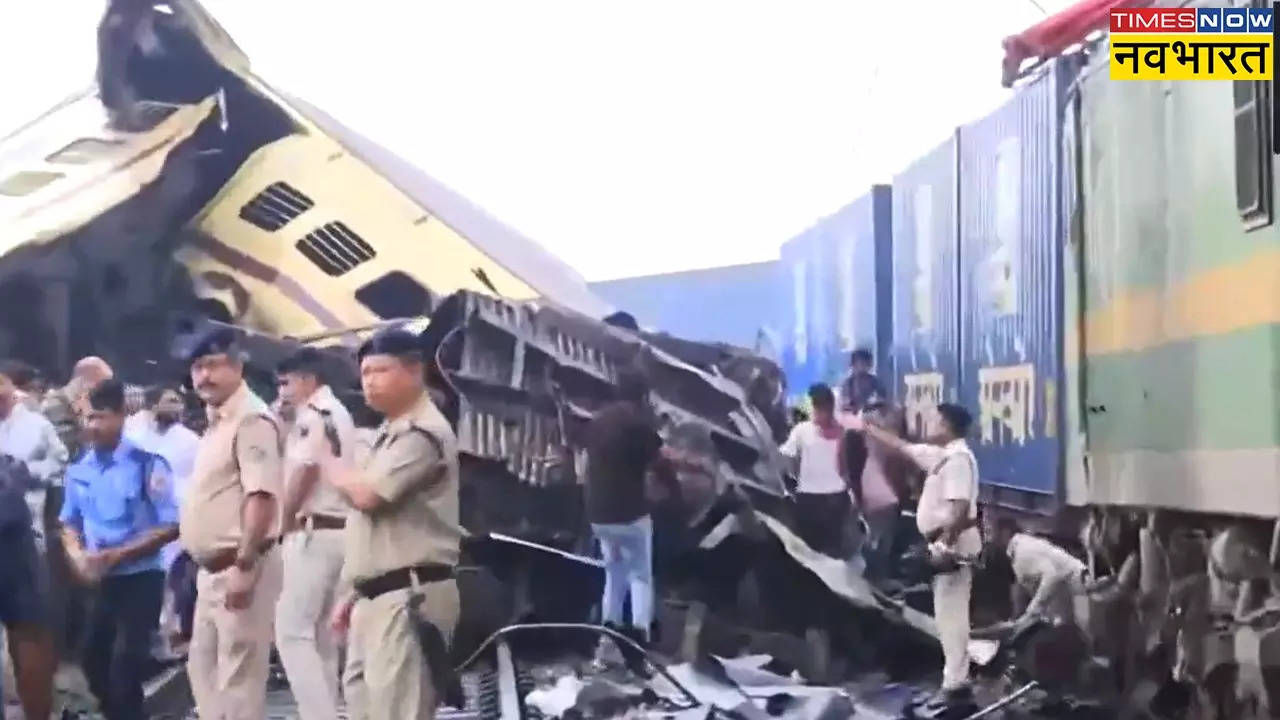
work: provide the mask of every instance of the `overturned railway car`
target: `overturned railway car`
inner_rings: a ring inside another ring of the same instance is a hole
[[[382,147],[348,129],[323,112],[272,87],[251,72],[247,58],[195,1],[182,0],[147,11],[143,20],[156,46],[144,52],[130,42],[115,50],[126,55],[124,83],[141,100],[133,121],[122,130],[96,88],[80,92],[0,141],[0,294],[8,300],[0,314],[0,352],[29,361],[59,378],[76,357],[98,353],[127,377],[142,376],[164,359],[140,349],[165,347],[172,313],[193,313],[278,334],[313,335],[430,313],[440,299],[457,290],[475,290],[517,299],[546,298],[598,318],[610,310],[570,268],[538,246]]]

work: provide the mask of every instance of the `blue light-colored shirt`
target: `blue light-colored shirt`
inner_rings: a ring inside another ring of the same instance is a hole
[[[65,499],[59,518],[62,523],[81,530],[86,551],[95,552],[124,545],[157,528],[178,523],[178,514],[172,474],[166,461],[160,456],[140,449],[129,440],[123,440],[111,454],[103,454],[93,448],[87,449],[79,460],[67,469]],[[118,565],[108,574],[123,575],[162,569],[161,554],[158,550],[153,554]]]

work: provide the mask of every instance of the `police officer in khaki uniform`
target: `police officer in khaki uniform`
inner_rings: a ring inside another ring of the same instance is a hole
[[[208,406],[209,426],[200,443],[188,487],[180,509],[180,537],[183,547],[200,567],[197,582],[198,593],[187,672],[199,714],[203,720],[260,720],[264,717],[266,686],[275,607],[281,586],[281,564],[278,546],[282,463],[277,425],[264,402],[250,390],[243,380],[243,359],[232,329],[215,329],[199,339],[190,354],[192,386]]]
[[[287,436],[285,450],[285,488],[283,517],[287,533],[281,546],[284,569],[283,587],[276,611],[276,644],[303,720],[337,720],[340,697],[338,639],[328,623],[337,597],[344,550],[343,529],[350,506],[331,484],[323,480],[320,459],[336,450],[343,459],[351,460],[355,451],[355,428],[350,414],[322,379],[321,354],[313,348],[302,348],[283,361],[277,369],[281,400],[296,409],[295,420]]]
[[[424,620],[432,624],[448,644],[459,614],[459,595],[452,571],[458,559],[460,538],[457,442],[450,425],[426,394],[422,354],[416,336],[396,329],[377,333],[358,352],[366,402],[386,417],[361,470],[339,458],[327,457],[331,481],[355,508],[347,520],[343,576],[356,590],[335,612],[334,625],[341,628],[349,623],[348,653],[344,684],[351,720],[431,720],[443,688],[435,688],[429,663],[415,625]]]

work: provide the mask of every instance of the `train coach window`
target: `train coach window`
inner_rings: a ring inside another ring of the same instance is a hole
[[[0,181],[0,195],[15,197],[21,197],[33,193],[54,181],[63,177],[62,173],[42,171],[21,171]]]
[[[124,147],[124,143],[116,140],[107,140],[96,138],[83,138],[74,141],[48,156],[46,162],[60,164],[84,165],[100,159]]]
[[[397,270],[388,273],[358,289],[355,293],[356,300],[382,319],[390,319],[412,317],[428,314],[432,311],[432,301],[430,292],[413,278],[405,273]]]
[[[1273,161],[1270,144],[1269,93],[1270,81],[1234,81],[1236,189],[1238,211],[1246,228],[1253,229],[1270,225],[1273,220]]]

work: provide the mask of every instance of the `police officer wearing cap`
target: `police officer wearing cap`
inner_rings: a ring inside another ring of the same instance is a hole
[[[350,628],[344,685],[351,720],[432,720],[442,689],[432,679],[441,669],[430,664],[448,660],[427,652],[419,636],[419,622],[428,622],[447,646],[459,614],[459,595],[453,576],[462,532],[459,523],[459,476],[456,439],[449,423],[429,398],[424,383],[424,361],[416,336],[394,329],[378,333],[358,350],[362,383],[367,404],[386,417],[360,470],[342,458],[326,457],[328,476],[355,509],[347,519],[343,577],[354,586],[354,593],[336,609],[333,620],[337,629]]]
[[[192,386],[206,404],[209,424],[199,446],[191,478],[180,508],[180,537],[183,547],[200,567],[197,582],[198,594],[188,662],[188,674],[199,717],[211,720],[261,720],[264,716],[274,612],[281,585],[281,563],[278,550],[282,462],[277,424],[265,403],[244,382],[243,358],[232,329],[218,328],[199,338],[189,355]]]
[[[343,561],[343,529],[350,506],[331,484],[323,481],[320,459],[331,452],[349,461],[355,450],[355,430],[351,415],[322,379],[320,351],[303,347],[284,360],[277,369],[281,399],[296,410],[294,422],[285,439],[283,517],[287,533],[281,545],[284,568],[283,586],[276,612],[276,644],[303,720],[336,720],[340,697],[338,639],[328,623],[335,603]]]
[[[138,448],[122,436],[126,416],[124,387],[117,381],[108,379],[98,384],[88,395],[87,435],[92,444],[67,472],[65,501],[60,512],[63,541],[74,573],[82,583],[96,588],[84,651],[83,667],[91,689],[108,720],[143,718],[143,682],[150,653],[150,639],[162,605],[164,578],[160,549],[177,537],[177,510],[171,472],[164,458]]]

